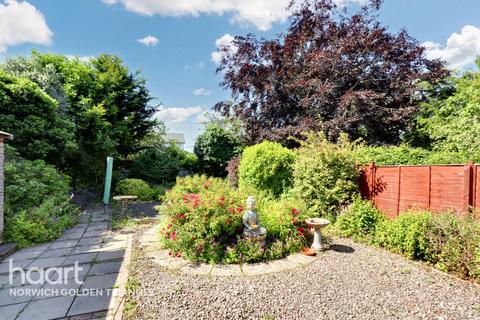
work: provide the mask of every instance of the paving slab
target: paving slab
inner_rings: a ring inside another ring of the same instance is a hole
[[[72,251],[71,250],[72,255],[85,253],[89,253],[96,252],[100,250],[101,245],[87,245],[85,246],[80,246],[74,247]]]
[[[114,260],[123,259],[123,258],[125,254],[125,249],[117,249],[119,250],[115,250],[99,252],[96,258],[96,260],[97,262],[109,260]]]
[[[77,245],[78,241],[79,240],[75,239],[73,240],[57,241],[53,242],[49,248],[50,250],[52,249],[67,248],[71,248]]]
[[[67,314],[69,308],[74,298],[75,297],[70,297],[59,297],[47,299],[39,300],[35,300],[28,304],[26,308],[21,312],[17,319],[18,320],[48,320],[63,317]]]
[[[52,267],[61,266],[64,261],[65,261],[66,257],[57,257],[53,258],[41,258],[34,260],[30,265],[29,263],[28,268],[47,268]]]
[[[16,304],[30,301],[34,298],[36,294],[36,290],[40,289],[43,285],[29,285],[27,286],[23,286],[12,288],[5,288],[0,290],[0,306]],[[2,318],[0,313],[0,319]]]
[[[24,309],[27,304],[28,303],[22,303],[18,304],[0,307],[0,311],[1,319],[4,320],[14,320],[20,312]]]
[[[64,283],[60,284],[46,284],[42,287],[42,291],[33,298],[33,300],[38,300],[49,299],[57,297],[75,297],[75,291],[79,289],[82,283],[77,283],[74,279],[70,279]],[[85,276],[78,280],[84,281]]]
[[[28,260],[16,261],[12,260],[12,267],[14,268],[16,267],[25,268],[31,264],[31,263],[36,260]],[[0,274],[8,274],[10,269],[10,263],[8,259],[6,262],[4,262],[0,263]]]
[[[8,257],[7,261],[10,259],[12,259],[15,261],[19,261],[35,259],[39,257],[44,251],[23,251],[23,250],[15,253]]]
[[[66,247],[64,248],[52,249],[48,249],[41,254],[39,258],[41,259],[44,258],[48,258],[61,257],[69,255],[72,251],[73,249],[70,247]]]
[[[103,311],[108,310],[110,304],[112,299],[113,299],[112,290],[99,290],[103,293],[96,295],[80,296],[76,297],[67,315],[70,316],[78,315],[95,312]]]
[[[93,253],[89,253],[79,254],[68,256],[64,262],[63,263],[64,266],[73,265],[77,262],[78,262],[78,264],[92,263],[97,260],[97,255],[99,254],[95,252]]]
[[[114,287],[116,282],[119,275],[118,273],[113,273],[111,274],[88,276],[86,277],[82,286],[82,289],[86,288],[89,289],[105,289],[112,288]]]
[[[99,245],[103,243],[103,238],[83,238],[78,242],[78,246],[95,245]]]
[[[108,262],[93,264],[88,274],[89,275],[99,275],[113,273],[118,273],[120,270],[122,263],[122,261],[115,261],[111,262]]]

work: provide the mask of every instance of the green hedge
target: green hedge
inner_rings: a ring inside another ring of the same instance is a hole
[[[146,182],[140,179],[125,179],[118,182],[115,189],[115,195],[126,195],[137,196],[139,201],[146,201],[157,200],[158,196],[157,190],[153,188]]]
[[[17,243],[20,247],[50,241],[61,235],[63,230],[73,225],[76,220],[76,208],[69,203],[69,177],[61,174],[52,166],[45,164],[42,160],[31,161],[18,158],[5,164],[5,235],[6,241]]]

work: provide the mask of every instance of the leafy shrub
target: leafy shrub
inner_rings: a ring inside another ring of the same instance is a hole
[[[75,213],[77,208],[69,203],[69,178],[59,173],[53,166],[47,165],[41,160],[32,161],[19,159],[5,163],[5,237],[7,241],[15,242],[20,246],[27,246],[34,243],[39,243],[52,240],[59,236],[65,228],[72,226],[76,220]]]
[[[430,256],[429,245],[426,235],[431,215],[427,212],[404,212],[397,218],[393,220],[386,220],[378,226],[375,241],[380,245],[413,259],[420,259],[425,260]]]
[[[186,160],[186,155],[176,146],[166,148],[165,150],[149,149],[141,153],[133,162],[128,177],[141,179],[151,184],[161,184],[167,182],[175,181],[176,177],[182,168],[182,162]]]
[[[301,142],[301,147],[298,151],[298,157],[293,167],[294,187],[293,192],[306,202],[309,209],[321,215],[335,215],[343,205],[347,205],[358,191],[357,178],[359,175],[359,169],[353,156],[352,146],[343,134],[338,144],[330,143],[323,133],[307,133],[305,141]]]
[[[451,214],[433,215],[430,220],[426,237],[430,247],[431,255],[428,260],[438,266],[441,270],[453,272],[462,277],[472,277],[480,279],[480,223],[470,218],[459,218]]]
[[[293,222],[293,216],[302,215],[288,205],[272,211],[269,202],[264,202],[261,195],[257,193],[258,211],[261,221],[268,229],[266,248],[262,249],[254,242],[243,237],[243,223],[244,203],[249,193],[232,188],[228,181],[204,176],[177,178],[177,183],[165,196],[165,201],[159,210],[166,216],[161,233],[161,241],[163,245],[171,250],[170,254],[178,256],[182,255],[187,258],[195,261],[233,263],[257,261],[282,257],[289,252],[298,251],[305,241],[302,232],[301,218]],[[277,216],[281,216],[285,219],[279,222],[275,221]]]
[[[145,201],[156,200],[156,191],[150,187],[148,183],[140,179],[125,179],[118,182],[115,189],[115,193],[118,195],[128,195],[137,196],[138,200]]]
[[[227,177],[232,187],[238,187],[238,179],[239,181],[238,174],[238,170],[240,162],[241,156],[237,156],[233,158],[228,162],[226,170],[228,173]]]
[[[240,139],[233,131],[214,123],[210,123],[202,134],[197,137],[194,148],[194,152],[198,159],[198,165],[201,171],[212,176],[225,177],[225,169],[228,161],[241,152],[241,143]]]
[[[259,144],[245,148],[240,161],[239,168],[239,188],[249,186],[268,193],[274,196],[278,196],[290,189],[292,185],[292,168],[295,158],[294,152],[282,146],[278,143],[266,141]]]
[[[374,233],[378,224],[384,221],[385,219],[382,213],[369,201],[363,200],[358,197],[356,197],[353,202],[338,218],[336,222],[336,226],[343,236],[358,238],[370,238]]]
[[[454,164],[465,163],[470,160],[466,154],[457,152],[437,150],[433,151],[420,148],[414,148],[404,144],[399,146],[368,146],[361,144],[357,144],[354,153],[359,164],[368,164],[374,162],[378,165],[415,165],[438,164]]]

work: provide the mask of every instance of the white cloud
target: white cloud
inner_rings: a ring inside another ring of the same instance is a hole
[[[32,43],[46,45],[50,45],[52,41],[53,33],[48,26],[42,13],[29,3],[25,1],[19,2],[15,0],[5,0],[3,4],[0,2],[0,53],[6,51],[8,47],[26,43]]]
[[[95,57],[93,56],[80,56],[70,55],[66,55],[66,56],[69,60],[73,60],[78,59],[80,61],[84,63],[88,63],[95,59]]]
[[[199,88],[194,90],[193,89],[193,94],[196,95],[202,95],[206,96],[211,94],[212,92],[203,88]]]
[[[143,38],[137,39],[138,42],[148,47],[149,46],[155,46],[157,45],[159,40],[155,36],[149,35]]]
[[[234,41],[234,37],[229,34],[224,34],[223,36],[217,39],[216,38],[215,44],[217,48],[217,51],[211,53],[211,59],[215,64],[219,65],[222,59],[224,52],[221,51],[225,48],[226,48],[233,52],[237,51],[237,47],[232,43]]]
[[[470,25],[466,25],[461,29],[460,33],[453,33],[447,40],[446,46],[442,48],[441,44],[428,41],[421,44],[426,48],[427,59],[440,59],[446,61],[449,68],[456,69],[460,69],[474,62],[476,57],[480,54],[480,28]]]
[[[229,14],[231,22],[243,25],[252,25],[262,31],[266,31],[270,29],[273,23],[278,23],[285,22],[289,15],[287,8],[291,0],[101,0],[108,5],[121,4],[129,11],[148,16],[158,15],[165,16],[197,16],[201,14],[216,14],[218,15]],[[353,3],[361,5],[367,4],[369,0],[334,0],[341,7],[346,6]]]
[[[188,120],[192,116],[202,113],[202,109],[200,106],[183,108],[175,107],[166,108],[161,106],[157,112],[155,116],[157,119],[162,121],[167,124],[175,124],[182,123]]]

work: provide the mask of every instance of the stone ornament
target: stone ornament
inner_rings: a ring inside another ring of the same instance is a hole
[[[244,231],[243,232],[244,236],[249,237],[263,237],[266,235],[267,231],[260,223],[258,216],[255,210],[256,205],[256,201],[253,196],[249,196],[246,201],[246,206],[247,210],[245,212],[243,216]]]

